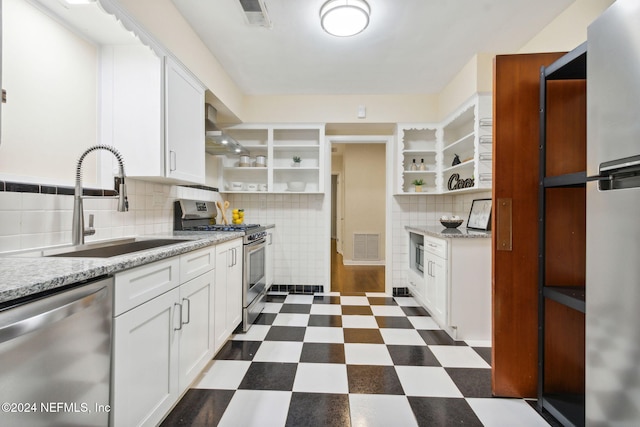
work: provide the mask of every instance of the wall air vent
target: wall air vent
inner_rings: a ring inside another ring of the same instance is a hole
[[[378,247],[380,238],[380,234],[371,234],[353,233],[353,261],[375,261],[380,259]]]
[[[266,5],[264,0],[238,0],[243,10],[248,24],[252,26],[260,26],[268,28],[272,28],[272,23],[268,15]]]

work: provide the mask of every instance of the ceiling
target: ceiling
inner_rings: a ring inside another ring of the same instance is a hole
[[[243,92],[250,95],[277,94],[438,94],[476,53],[514,53],[571,4],[575,0],[367,0],[372,9],[369,27],[355,37],[343,38],[327,35],[319,25],[319,9],[326,0],[265,0],[272,28],[249,25],[238,0],[171,0]]]

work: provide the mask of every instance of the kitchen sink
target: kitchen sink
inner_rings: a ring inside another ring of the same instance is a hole
[[[140,239],[136,238],[123,239],[92,243],[71,247],[53,249],[43,251],[41,256],[48,257],[80,257],[107,258],[170,245],[191,241],[191,239],[151,238]]]

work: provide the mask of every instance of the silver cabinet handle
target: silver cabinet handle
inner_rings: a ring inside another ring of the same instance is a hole
[[[176,153],[175,151],[171,151],[169,152],[170,156],[170,171],[175,171],[177,168],[177,164]]]
[[[9,316],[10,323],[0,327],[0,343],[10,340],[42,328],[50,324],[64,319],[76,313],[88,308],[105,297],[108,291],[106,286],[99,289],[79,296],[74,296],[70,301],[68,297],[59,302],[58,306],[48,310],[46,305],[38,311],[34,310],[28,310],[22,318],[12,319]],[[55,299],[55,296],[50,297]]]
[[[181,302],[186,303],[187,307],[187,320],[182,324],[189,324],[190,320],[190,300],[186,298],[183,298]],[[181,320],[182,318],[182,312],[181,314]]]
[[[182,304],[178,303],[174,303],[174,310],[177,305],[179,308],[180,315],[179,313],[180,326],[177,328],[174,327],[174,331],[177,331],[182,330],[183,323],[182,321],[182,317],[183,313]]]
[[[237,253],[238,248],[237,250],[237,248],[233,248],[233,265],[234,267],[237,263],[237,258],[238,260]]]

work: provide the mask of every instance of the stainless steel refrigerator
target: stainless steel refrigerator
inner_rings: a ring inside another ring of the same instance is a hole
[[[588,27],[587,74],[587,176],[592,178],[587,185],[586,353],[586,425],[640,426],[640,0],[618,0]]]

